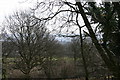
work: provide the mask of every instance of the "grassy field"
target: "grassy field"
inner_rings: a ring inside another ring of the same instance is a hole
[[[83,79],[82,77],[84,73],[82,68],[78,67],[77,68],[77,73],[75,70],[74,59],[70,57],[55,57],[51,59],[53,60],[51,61],[55,64],[53,65],[52,66],[52,71],[53,71],[51,76],[54,78],[61,78],[61,77],[65,78],[63,77],[67,78],[71,78],[75,76],[76,75],[82,78],[69,79],[65,79],[68,80],[84,80],[84,77]],[[25,75],[19,70],[17,69],[12,68],[15,66],[15,65],[14,61],[17,59],[13,58],[7,58],[6,60],[6,64],[2,64],[5,66],[6,70],[6,77],[11,78],[24,78]],[[30,73],[31,78],[46,78],[46,75],[44,69],[39,70],[40,66],[37,66],[33,68]],[[101,79],[100,78],[92,77],[91,76],[90,80],[104,80],[105,79],[101,77]],[[48,66],[50,65],[45,65]],[[80,60],[79,58],[78,60]]]

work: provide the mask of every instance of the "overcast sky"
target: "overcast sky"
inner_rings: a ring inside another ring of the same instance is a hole
[[[32,2],[36,0],[31,0],[30,0],[26,2],[26,0],[0,0],[0,24],[2,22],[5,16],[7,16],[12,13],[18,10],[28,9],[29,8],[33,6],[34,4],[34,2]]]
[[[16,11],[27,9],[29,9],[31,6],[31,8],[35,6],[35,3],[38,1],[36,0],[0,0],[0,25],[1,25],[6,15],[7,16],[11,14]],[[42,0],[37,0],[40,1]],[[78,33],[78,32],[77,31],[77,33]]]

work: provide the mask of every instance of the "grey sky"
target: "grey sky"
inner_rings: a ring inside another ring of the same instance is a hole
[[[35,2],[35,0],[30,0],[26,2],[25,1],[27,0],[0,0],[0,23],[3,21],[4,17],[9,15],[14,12],[18,10],[28,9],[28,8],[33,6]],[[33,1],[34,1],[34,2],[33,3]]]
[[[1,25],[4,19],[4,17],[9,15],[16,11],[20,10],[29,9],[29,8],[34,6],[37,1],[42,1],[40,0],[0,0],[0,25]],[[83,22],[81,18],[81,20],[82,24],[81,22],[82,26],[84,22]],[[77,31],[77,35],[79,33],[78,29]],[[55,28],[53,25],[51,26],[54,28]],[[74,31],[73,29],[75,28],[70,29]],[[73,0],[69,0],[71,1],[73,1]],[[66,0],[68,1],[70,1],[68,0]],[[97,0],[99,1],[101,0]],[[51,27],[50,29],[52,29]],[[43,15],[42,14],[42,16],[43,16]],[[56,26],[56,25],[55,24],[55,26]],[[75,29],[76,31],[76,28]]]
[[[0,25],[1,25],[6,15],[7,16],[11,14],[16,11],[27,9],[29,9],[31,7],[35,6],[35,3],[38,1],[42,1],[40,0],[0,0]],[[53,28],[55,28],[54,26]],[[51,27],[50,29],[52,29]],[[73,30],[72,28],[71,30]],[[72,0],[72,1],[73,1],[74,0]],[[42,16],[43,16],[43,15],[42,14]],[[52,24],[52,26],[53,26],[53,25]]]

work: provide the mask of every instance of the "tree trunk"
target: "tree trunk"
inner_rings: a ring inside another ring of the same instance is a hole
[[[77,2],[77,0],[76,1],[76,5],[78,6],[80,13],[83,19],[88,30],[93,43],[94,43],[95,46],[102,58],[106,64],[109,70],[113,72],[113,75],[118,77],[119,76],[120,78],[120,70],[117,69],[119,69],[117,65],[116,67],[116,64],[110,61],[110,60],[107,54],[112,54],[110,51],[109,53],[105,52],[105,51],[101,45],[99,43],[95,35],[95,33],[94,33],[92,28],[86,16],[82,6],[80,2]]]
[[[81,48],[80,46],[81,50],[82,57],[83,63],[83,64],[85,72],[85,80],[89,80],[88,76],[89,77],[87,66],[85,57],[84,53],[84,49],[82,36],[81,27],[79,26],[80,39],[81,46],[80,44]]]

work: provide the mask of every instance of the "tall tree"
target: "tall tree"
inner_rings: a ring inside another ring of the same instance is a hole
[[[120,30],[119,27],[119,13],[118,13],[119,11],[115,9],[118,9],[119,2],[115,2],[109,3],[111,2],[107,2],[103,3],[101,7],[97,7],[95,3],[89,3],[89,4],[91,8],[90,10],[92,10],[91,13],[95,15],[91,17],[95,19],[93,20],[91,20],[100,24],[101,25],[97,27],[99,28],[101,33],[103,33],[102,37],[104,38],[100,39],[103,41],[102,45],[104,49],[108,52],[109,50],[113,52],[114,57],[113,60],[114,60],[116,65],[118,66],[118,71],[120,68],[120,63],[119,61],[120,57],[119,53],[120,55],[120,49],[119,45],[120,45],[119,39],[120,41],[119,36],[120,36],[119,31]],[[96,18],[95,17],[95,16],[100,16]],[[112,55],[111,57],[113,57]]]
[[[28,79],[30,76],[29,74],[33,68],[44,63],[44,60],[45,56],[43,55],[47,54],[45,52],[45,45],[46,39],[50,39],[47,37],[49,37],[49,33],[48,33],[46,28],[45,27],[44,22],[42,22],[32,17],[32,14],[24,12],[17,12],[13,15],[9,16],[6,20],[5,29],[8,34],[8,35],[10,42],[7,43],[13,43],[10,45],[14,45],[16,47],[15,52],[16,53],[13,53],[18,55],[14,57],[17,57],[15,63],[16,63],[16,67],[14,68],[18,69],[23,72],[26,76]],[[15,48],[13,47],[12,47],[11,48]],[[14,49],[10,49],[12,50]]]
[[[85,12],[87,11],[85,5],[89,6],[86,2],[85,4],[81,2],[77,1],[79,0],[75,0],[75,2],[74,3],[66,1],[60,1],[62,2],[58,4],[60,5],[56,5],[58,6],[61,5],[58,10],[58,11],[55,12],[55,13],[51,11],[51,7],[48,7],[49,10],[50,8],[51,14],[46,18],[38,18],[36,19],[43,20],[49,20],[54,19],[54,17],[63,12],[69,13],[71,14],[67,16],[67,18],[66,23],[67,21],[69,26],[70,22],[71,22],[75,23],[78,27],[80,25],[76,24],[76,23],[75,16],[80,15],[81,15],[82,18],[89,33],[88,34],[91,38],[93,43],[94,43],[95,46],[102,58],[105,63],[110,71],[112,72],[114,76],[119,78],[120,76],[120,68],[119,70],[120,66],[117,63],[115,59],[114,54],[110,49],[105,46],[103,46],[107,44],[107,41],[109,38],[108,34],[109,36],[111,32],[110,30],[113,30],[113,32],[117,29],[118,31],[120,31],[116,28],[113,29],[113,25],[115,26],[116,25],[116,21],[113,20],[116,19],[117,21],[117,23],[119,23],[118,18],[119,20],[119,11],[118,9],[119,3],[112,3],[115,5],[110,6],[111,3],[104,3],[104,6],[102,10],[98,8],[98,10],[94,4],[96,3],[92,3],[93,12],[97,13],[95,14],[91,14],[92,12],[91,10],[90,13]],[[99,40],[98,40],[96,35],[91,25],[91,23],[88,18],[87,14],[90,14],[94,20],[95,18],[96,20],[96,21],[92,23],[96,24],[94,23],[98,22],[104,26],[103,28],[104,32],[103,38],[104,44],[99,43]],[[70,8],[65,7],[68,9],[62,9],[60,8],[64,6],[62,5],[66,5]],[[110,24],[110,23],[114,23],[115,24]],[[79,21],[81,20],[79,19],[78,19]],[[107,27],[109,26],[110,28]],[[91,4],[90,2],[89,4]],[[116,12],[114,12],[115,10]],[[117,12],[117,14],[115,13]],[[119,27],[118,25],[117,27]],[[116,17],[117,16],[117,19]]]
[[[88,22],[87,16],[86,16],[84,11],[83,8],[82,4],[80,2],[76,2],[77,5],[79,9],[81,16],[82,16],[86,26],[92,39],[92,40],[96,47],[102,58],[106,64],[109,69],[113,72],[113,75],[119,78],[119,72],[120,74],[119,67],[120,66],[117,66],[115,61],[113,60],[114,58],[112,57],[114,57],[112,52],[106,48],[102,47],[99,43],[95,35],[95,33],[94,33],[89,21]]]

